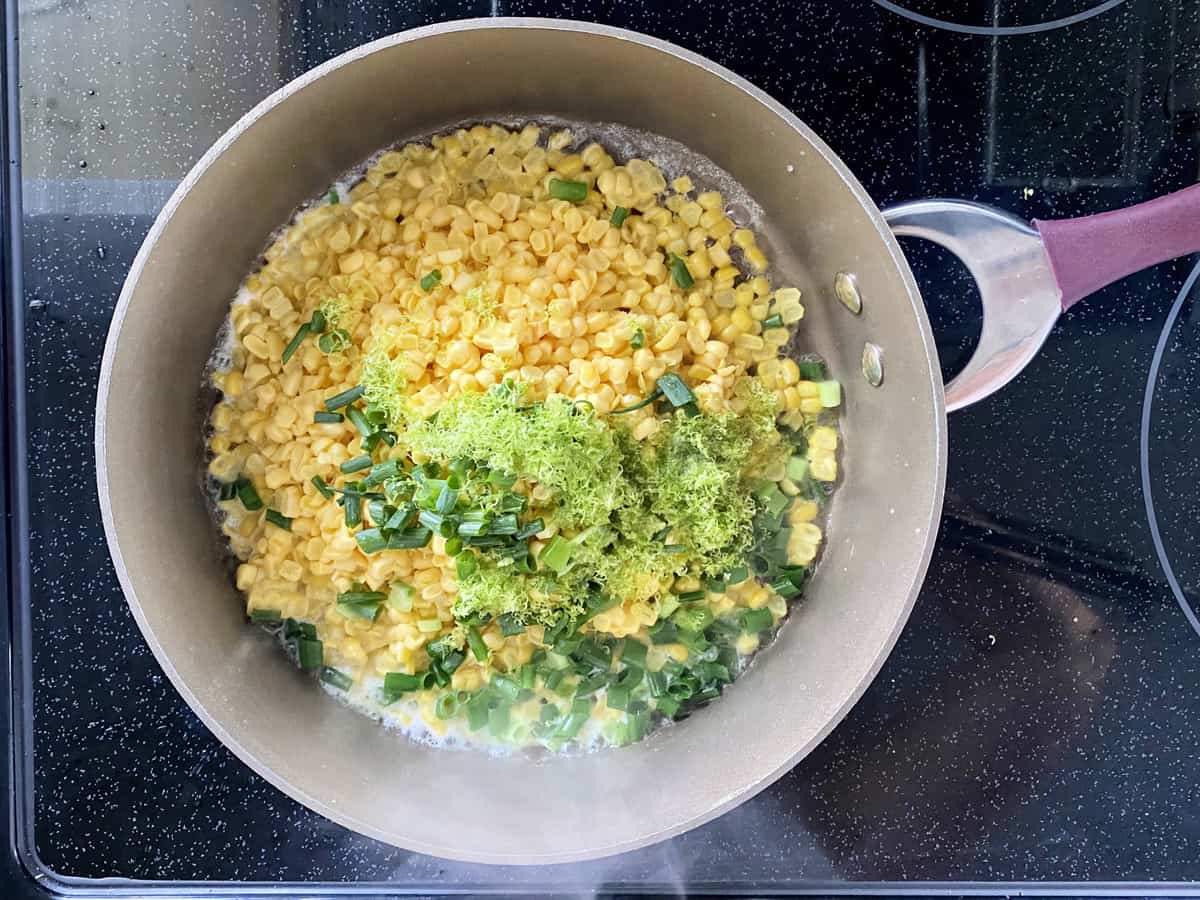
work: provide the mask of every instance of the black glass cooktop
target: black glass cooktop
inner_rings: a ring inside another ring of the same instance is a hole
[[[340,829],[288,799],[236,761],[188,710],[151,659],[124,603],[105,550],[92,474],[92,408],[103,339],[125,269],[167,195],[212,139],[278,85],[353,45],[411,26],[474,15],[557,15],[634,28],[682,44],[734,69],[793,109],[850,164],[879,205],[939,194],[993,203],[1028,219],[1073,215],[1129,204],[1197,181],[1200,137],[1200,5],[1186,0],[768,0],[723,4],[455,2],[416,0],[21,0],[5,51],[19,49],[20,195],[10,229],[23,245],[4,322],[25,363],[9,351],[9,408],[9,448],[28,442],[28,466],[10,471],[9,510],[23,484],[29,491],[28,528],[16,519],[8,537],[18,563],[27,549],[28,591],[12,569],[14,812],[4,897],[45,892],[132,895],[168,890],[240,894],[269,887],[315,896],[350,891],[514,890],[589,894],[593,889],[753,893],[839,890],[1148,892],[1200,882],[1200,320],[1194,257],[1130,277],[1070,310],[1027,371],[995,397],[951,417],[948,489],[940,539],[917,607],[886,667],[843,724],[790,774],[746,805],[687,835],[641,852],[567,869],[500,869],[451,863],[393,849]],[[925,246],[906,244],[927,300],[947,372],[966,361],[980,321],[977,297],[959,264]]]

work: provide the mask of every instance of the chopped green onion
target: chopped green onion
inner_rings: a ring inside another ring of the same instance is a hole
[[[616,206],[613,211],[610,218],[610,224],[616,227],[621,227],[629,214],[629,209],[621,206]]]
[[[575,697],[588,697],[607,687],[609,680],[608,674],[602,673],[597,675],[581,680],[576,688]]]
[[[841,403],[841,386],[839,382],[835,380],[826,380],[818,383],[818,393],[821,404],[824,408],[837,408]]]
[[[237,494],[237,480],[229,482],[218,482],[218,500],[222,502],[229,501],[235,498]]]
[[[671,273],[673,278],[680,288],[687,290],[691,289],[695,283],[685,261],[673,252],[670,256],[670,265]]]
[[[510,726],[510,711],[508,706],[498,706],[488,710],[488,729],[490,734],[494,737],[500,739],[507,739]]]
[[[349,407],[346,412],[346,416],[359,432],[362,437],[366,438],[373,434],[375,429],[367,419],[363,411],[356,407]]]
[[[391,535],[388,539],[387,549],[414,549],[426,546],[432,538],[432,533],[429,529],[418,526]]]
[[[797,360],[797,365],[801,380],[807,381],[820,382],[826,378],[826,371],[825,364],[819,360]]]
[[[531,664],[523,665],[519,672],[519,680],[523,690],[531,690],[535,687],[537,674],[535,666]]]
[[[340,203],[340,198],[336,189],[337,188],[332,188],[327,192],[326,198],[329,204],[336,205]]]
[[[320,334],[325,331],[327,324],[327,320],[325,314],[319,309],[314,311],[310,321],[310,328],[312,333]]]
[[[684,381],[677,375],[669,373],[660,377],[657,381],[657,387],[671,404],[676,408],[696,403],[696,397]]]
[[[364,454],[346,461],[339,466],[340,471],[346,474],[351,474],[371,468],[373,463],[372,459],[370,455]]]
[[[705,590],[696,590],[683,592],[677,595],[680,602],[685,603],[693,602],[703,600],[706,594]]]
[[[736,585],[746,580],[749,576],[749,568],[743,565],[730,570],[727,576],[728,585]]]
[[[624,641],[621,654],[621,662],[628,666],[640,667],[644,668],[646,659],[647,648],[645,644],[635,638],[627,637]]]
[[[785,327],[780,314],[774,314],[761,321],[763,331]]]
[[[246,510],[251,511],[255,511],[263,507],[263,502],[251,482],[243,476],[238,479],[236,483],[236,492],[239,499]]]
[[[322,668],[319,676],[319,680],[339,690],[345,691],[350,689],[354,683],[352,677],[333,667],[326,666]]]
[[[606,697],[606,704],[609,708],[623,711],[627,709],[630,699],[630,690],[619,685],[614,685],[608,689]]]
[[[440,619],[434,618],[424,618],[417,621],[418,630],[422,633],[436,633],[441,630],[442,626]]]
[[[561,721],[555,732],[555,736],[562,740],[569,740],[577,735],[589,718],[591,709],[591,701],[581,698],[574,701],[570,711]]]
[[[465,545],[462,538],[456,537],[452,537],[445,541],[445,551],[446,555],[453,557],[463,551]]]
[[[429,292],[442,280],[442,274],[439,269],[434,269],[421,278],[419,283],[422,291]]]
[[[780,575],[773,580],[770,586],[774,591],[785,599],[790,599],[800,594],[801,590],[800,586],[793,583],[792,579],[785,575]]]
[[[435,704],[435,715],[442,720],[453,718],[457,715],[459,708],[459,702],[457,696],[451,693],[446,693],[439,697]]]
[[[565,571],[569,563],[573,548],[571,543],[559,535],[555,535],[544,547],[539,556],[539,563],[559,574]]]
[[[768,608],[744,610],[741,615],[741,622],[743,630],[748,633],[755,634],[770,628],[773,623],[773,616]]]
[[[489,682],[489,686],[509,702],[516,702],[520,694],[521,688],[518,682],[504,675],[497,674],[493,676]]]
[[[389,607],[399,612],[408,612],[412,609],[415,590],[412,586],[402,582],[393,582],[389,587],[386,601]]]
[[[284,635],[285,639],[290,640],[297,638],[305,638],[315,640],[317,636],[315,625],[311,623],[297,620],[289,617],[284,621]]]
[[[540,516],[522,526],[513,536],[515,540],[522,541],[527,540],[535,536],[545,528],[545,522]]]
[[[512,613],[504,613],[497,617],[497,621],[500,627],[502,636],[513,636],[521,634],[526,630],[526,626]]]
[[[341,413],[321,411],[314,412],[313,420],[315,424],[337,424],[344,421],[344,417]]]
[[[281,357],[281,362],[285,365],[299,348],[312,329],[310,323],[305,323],[300,326],[295,334],[283,350]]]
[[[337,594],[337,607],[339,612],[348,618],[356,618],[373,621],[377,618],[386,595],[377,591],[352,590]]]
[[[254,609],[249,612],[249,619],[252,623],[259,624],[271,624],[281,622],[281,612],[277,609]]]
[[[630,340],[630,347],[635,350],[640,349],[644,346],[645,340],[645,332],[642,326],[638,325]]]
[[[672,621],[664,621],[660,619],[658,623],[650,629],[649,635],[652,643],[659,644],[676,643],[679,639],[678,627]]]
[[[326,354],[340,353],[347,349],[350,343],[350,336],[348,332],[342,329],[334,329],[321,335],[318,340],[318,346],[321,351]]]
[[[372,528],[359,531],[355,535],[355,540],[362,551],[367,554],[372,554],[384,550],[387,546],[388,540],[379,528]]]
[[[477,661],[482,662],[486,661],[489,656],[489,650],[480,633],[476,626],[470,625],[467,629],[467,639],[471,650]]]
[[[333,411],[353,403],[362,397],[365,392],[365,387],[358,385],[325,400],[324,404],[326,411]]]
[[[471,731],[476,731],[483,727],[487,724],[490,709],[488,696],[487,692],[481,691],[472,696],[466,705],[468,725]]]
[[[384,693],[386,702],[393,702],[405,693],[422,689],[424,686],[422,677],[418,675],[395,672],[385,673],[384,682]]]
[[[797,455],[791,457],[786,464],[786,474],[789,479],[793,481],[802,481],[807,477],[809,464],[806,458],[802,456]]]
[[[284,530],[290,531],[293,519],[284,515],[273,509],[266,509],[265,516],[266,521]]]
[[[552,178],[549,184],[549,193],[552,198],[577,203],[583,202],[587,198],[588,184],[584,182]]]
[[[431,510],[421,510],[418,516],[419,522],[425,527],[434,532],[439,532],[445,520],[445,515]]]
[[[488,533],[490,535],[515,536],[518,530],[518,521],[515,513],[507,513],[496,518],[489,526]]]
[[[436,512],[444,515],[450,513],[454,508],[457,503],[459,495],[459,489],[451,486],[451,482],[447,481],[443,486],[435,502],[434,508]]]
[[[680,701],[672,697],[664,695],[656,699],[656,708],[662,713],[669,718],[674,718],[677,714],[681,706]]]
[[[362,522],[361,511],[361,498],[359,494],[355,492],[347,492],[343,494],[344,508],[344,518],[345,524],[349,527],[358,526]]]
[[[312,669],[320,667],[323,662],[323,644],[319,639],[301,638],[296,643],[298,661],[301,669]]]
[[[388,480],[399,476],[402,472],[400,461],[393,459],[374,465],[367,476],[363,480],[363,484],[368,487],[374,487]]]
[[[393,531],[401,530],[409,524],[416,510],[415,506],[409,502],[401,505],[387,522],[383,526],[384,530]]]

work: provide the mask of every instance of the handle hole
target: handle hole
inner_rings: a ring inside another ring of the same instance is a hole
[[[900,236],[899,241],[919,286],[931,324],[939,357],[943,379],[948,382],[964,368],[978,346],[983,320],[982,300],[975,282],[965,265],[950,251],[930,241]]]

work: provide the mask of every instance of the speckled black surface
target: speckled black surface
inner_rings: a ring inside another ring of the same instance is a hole
[[[92,407],[103,337],[124,272],[169,189],[217,133],[280,82],[356,43],[420,23],[495,11],[489,3],[227,2],[222,17],[201,1],[141,0],[123,42],[94,51],[62,49],[115,13],[101,6],[38,0],[21,15],[25,196],[24,222],[33,580],[32,603],[35,795],[29,823],[41,875],[99,879],[385,882],[411,890],[494,885],[560,891],[594,886],[763,890],[889,882],[1121,882],[1200,881],[1200,641],[1177,602],[1151,536],[1142,471],[1152,491],[1164,552],[1184,599],[1200,608],[1200,327],[1195,299],[1179,293],[1195,260],[1172,262],[1101,292],[1066,315],[1026,373],[994,398],[953,417],[945,520],[926,584],[910,623],[877,681],[834,734],[796,769],[759,797],[707,826],[662,846],[568,871],[488,869],[403,853],[346,832],[293,803],[243,767],[200,725],[158,670],[127,611],[107,558],[93,486]],[[567,16],[627,26],[678,42],[731,67],[780,99],[826,138],[881,203],[942,194],[994,203],[1025,217],[1067,216],[1117,206],[1196,182],[1200,127],[1200,6],[1185,0],[1128,0],[1093,17],[1045,32],[994,38],[921,25],[865,0],[748,3],[696,10],[646,3],[542,3],[500,2],[501,14]],[[947,368],[964,361],[979,319],[969,284],[943,254],[912,248]],[[1098,3],[911,2],[909,10],[969,25],[1017,26],[1081,14]],[[1156,345],[1177,296],[1181,297],[1153,383],[1145,461],[1139,451],[1144,399]]]

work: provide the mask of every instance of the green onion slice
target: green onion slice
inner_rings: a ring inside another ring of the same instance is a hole
[[[618,205],[614,209],[610,218],[610,224],[616,227],[621,227],[629,214],[629,209]]]
[[[295,334],[284,349],[281,356],[281,361],[285,366],[299,348],[312,329],[310,323],[305,323],[300,326]]]
[[[284,515],[273,509],[266,509],[265,516],[266,521],[284,530],[291,530],[293,519]]]
[[[743,630],[748,633],[755,634],[770,628],[774,622],[770,610],[763,608],[761,609],[748,609],[743,611],[741,615],[741,622]]]
[[[323,645],[320,640],[308,638],[300,638],[296,643],[298,663],[302,669],[312,669],[319,668],[323,662]]]
[[[694,284],[694,280],[684,260],[672,252],[670,255],[670,268],[672,276],[679,287],[685,290],[690,290]]]
[[[255,511],[263,507],[263,502],[251,482],[243,476],[236,481],[236,492],[239,499],[246,510],[251,511]]]
[[[676,408],[696,403],[697,399],[686,383],[677,375],[669,373],[660,377],[657,381],[657,387],[671,404]]]
[[[549,184],[549,191],[551,198],[568,201],[574,203],[581,203],[586,199],[589,185],[585,182],[552,178]]]
[[[350,689],[354,683],[352,677],[335,668],[328,666],[324,666],[321,670],[319,677],[320,681],[330,685],[339,690],[345,691]]]
[[[356,618],[373,621],[377,618],[386,597],[384,593],[376,591],[352,590],[337,594],[337,607],[339,612],[348,618]]]
[[[342,463],[339,467],[340,471],[346,474],[351,474],[371,468],[373,463],[372,459],[370,455],[365,454],[353,458]]]
[[[333,411],[353,403],[362,397],[365,392],[365,387],[358,385],[325,400],[324,406],[327,411]]]
[[[276,609],[254,609],[249,612],[249,619],[252,623],[259,624],[272,624],[282,622],[281,611]]]
[[[321,335],[318,340],[318,347],[324,354],[331,354],[343,352],[350,346],[350,337],[349,333],[342,329],[334,329]]]
[[[439,269],[434,269],[421,278],[419,283],[422,291],[429,292],[442,280],[442,274]]]
[[[471,650],[477,661],[482,662],[487,661],[489,654],[489,650],[480,633],[476,626],[472,625],[467,627],[467,639]]]

